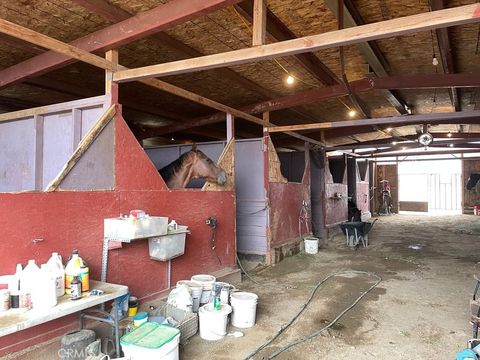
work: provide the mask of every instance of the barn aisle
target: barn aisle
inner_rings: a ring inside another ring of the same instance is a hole
[[[443,217],[397,215],[389,217],[381,217],[371,234],[369,248],[355,251],[345,248],[343,235],[335,235],[317,255],[300,254],[287,259],[274,267],[262,270],[254,278],[260,285],[246,279],[241,288],[260,294],[257,326],[246,330],[243,338],[228,337],[221,342],[207,342],[196,336],[181,352],[182,359],[243,359],[270,337],[296,314],[317,282],[333,272],[350,269],[374,272],[382,277],[383,281],[335,325],[318,337],[283,353],[276,359],[333,359],[344,358],[367,359],[424,359],[434,356],[438,359],[452,359],[471,336],[469,321],[469,301],[474,285],[473,277],[474,265],[479,260],[477,243],[480,230],[479,218],[467,215]],[[261,359],[291,341],[311,333],[325,325],[374,283],[374,279],[363,276],[334,277],[321,287],[302,316],[268,348],[256,355],[253,359]]]

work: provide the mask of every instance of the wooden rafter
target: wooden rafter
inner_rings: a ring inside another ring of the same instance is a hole
[[[266,34],[267,12],[266,0],[254,0],[253,13],[252,46],[257,46],[265,44]]]
[[[391,158],[400,157],[416,156],[433,155],[444,155],[463,154],[480,153],[480,149],[470,149],[464,150],[458,149],[458,150],[450,148],[446,148],[445,150],[439,151],[440,150],[434,151],[427,151],[429,152],[421,151],[417,152],[413,152],[381,153],[373,153],[361,155],[362,158],[374,158],[393,157]]]
[[[452,52],[449,34],[447,28],[435,29],[441,59],[444,73],[449,74],[455,74],[455,65]],[[449,93],[454,111],[459,111],[461,110],[458,92],[456,88],[452,87],[453,88],[449,88]],[[440,10],[445,8],[445,0],[431,0],[431,10],[433,11]]]
[[[314,77],[324,85],[331,85],[338,84],[339,81],[335,74],[312,53],[296,54],[294,59]],[[296,39],[297,37],[280,19],[267,8],[266,21],[266,31],[270,39],[274,41],[282,41]],[[253,0],[246,0],[234,6],[239,14],[244,17],[247,21],[252,22],[253,14]]]
[[[128,19],[135,15],[105,0],[70,0],[90,11],[103,17],[113,23],[117,23]],[[274,91],[265,88],[243,76],[231,69],[227,68],[220,68],[215,70],[220,77],[227,79],[242,86],[248,90],[261,95],[267,98],[274,98],[280,95]],[[167,46],[183,58],[196,57],[204,56],[204,54],[169,35],[165,32],[158,32],[149,38],[160,46]],[[290,109],[291,113],[304,118],[313,120],[312,116],[303,110],[297,109]]]
[[[107,60],[97,56],[75,46],[70,45],[63,42],[24,27],[2,19],[0,19],[0,32],[15,38],[40,46],[71,58],[79,60],[100,68],[113,71],[117,69],[115,64]]]
[[[172,0],[155,8],[141,13],[135,16],[97,31],[71,42],[70,45],[88,52],[103,51],[113,49],[171,27],[199,17],[235,3],[241,0]],[[20,63],[0,71],[0,88],[23,80],[28,77],[36,76],[72,63],[72,59],[52,51],[50,51],[24,61]]]
[[[405,89],[428,88],[445,88],[453,86],[460,87],[477,87],[480,82],[480,74],[475,74],[463,73],[465,74],[431,75],[402,76],[396,77],[365,79],[350,82],[350,87],[353,93],[360,93],[375,89]],[[258,114],[270,111],[274,111],[312,103],[334,98],[346,96],[348,94],[345,88],[342,84],[305,91],[299,93],[257,103],[240,108],[240,110],[250,114]],[[204,126],[220,122],[224,120],[224,114],[221,112],[212,115],[173,125],[166,127],[161,127],[155,130],[158,136],[164,134],[171,132],[176,132],[199,126]]]
[[[365,42],[357,44],[358,49],[375,74],[380,77],[387,77],[388,73],[387,70],[389,66],[386,60],[378,47],[374,42]],[[354,27],[365,24],[365,23],[353,4],[351,0],[345,0],[345,5],[343,11],[343,20],[345,27]],[[400,114],[408,114],[404,101],[400,98],[398,94],[389,90],[383,90],[385,97],[395,108]],[[338,0],[324,0],[325,4],[329,7],[337,19],[339,18]]]
[[[290,125],[264,128],[270,133],[275,132],[303,131],[304,130],[321,130],[338,128],[364,126],[381,125],[402,125],[440,123],[456,123],[460,122],[469,123],[477,123],[480,118],[480,111],[470,111],[468,112],[444,113],[433,113],[417,115],[395,117],[377,118],[331,122],[321,122],[312,124]]]
[[[189,59],[115,72],[114,80],[120,82],[134,81],[140,79],[187,73],[254,62],[279,57],[314,51],[338,46],[356,44],[362,42],[402,35],[433,29],[445,27],[480,22],[480,4],[471,4],[432,12],[413,15],[326,33],[299,38],[292,40],[250,48],[242,49],[224,53],[209,55],[199,58]]]

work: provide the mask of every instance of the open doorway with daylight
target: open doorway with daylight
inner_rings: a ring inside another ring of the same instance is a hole
[[[398,163],[399,191],[399,208],[400,212],[418,212],[436,215],[454,215],[462,213],[462,165],[461,160],[434,160],[430,161],[407,161]]]

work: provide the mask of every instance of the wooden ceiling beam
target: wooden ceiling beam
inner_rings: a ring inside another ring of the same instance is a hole
[[[353,93],[357,93],[364,92],[375,89],[387,89],[438,88],[449,87],[454,85],[458,87],[477,87],[480,82],[480,74],[451,74],[445,75],[441,74],[421,76],[411,76],[365,79],[350,82],[350,87]],[[305,91],[299,93],[265,101],[240,108],[241,111],[251,114],[257,114],[269,111],[274,111],[312,103],[339,97],[347,96],[348,94],[343,84],[339,84],[332,86]],[[224,113],[221,112],[179,124],[173,125],[174,131],[179,131],[198,126],[204,126],[224,121]],[[158,129],[160,134],[163,132],[168,134],[170,126]]]
[[[113,23],[117,23],[133,17],[135,15],[105,0],[69,0],[83,7],[91,12],[101,16]],[[150,39],[155,42],[160,46],[165,46],[175,51],[177,55],[183,58],[196,57],[204,56],[204,54],[178,40],[164,32],[160,32],[150,36]],[[225,68],[217,69],[220,75],[242,85],[246,89],[256,92],[268,98],[277,96],[275,93],[262,87],[254,82],[240,75],[231,69]]]
[[[257,46],[265,44],[266,36],[267,10],[266,0],[254,0],[253,7],[252,33],[252,46]]]
[[[453,57],[452,50],[449,33],[447,28],[442,28],[435,30],[441,59],[444,73],[449,74],[455,74],[455,65]],[[461,111],[461,105],[459,99],[459,95],[457,89],[453,87],[448,89],[454,111]],[[445,0],[431,0],[430,3],[432,11],[441,10],[445,8]]]
[[[422,146],[417,142],[418,136],[409,136],[411,135],[405,137],[412,142],[409,143],[407,142],[393,145],[394,139],[393,138],[387,139],[376,140],[372,142],[370,141],[366,141],[359,143],[354,143],[346,145],[333,146],[325,148],[328,151],[338,150],[361,149],[372,148],[391,147],[395,146],[399,148],[403,146],[408,146],[415,145],[415,147]],[[480,136],[468,138],[459,138],[455,139],[443,138],[439,138],[434,136],[434,142],[429,146],[448,146],[449,144],[462,145],[480,145],[480,144],[468,144],[474,142],[480,142]]]
[[[480,153],[480,149],[471,149],[463,150],[452,148],[448,148],[442,151],[424,151],[405,153],[397,153],[391,154],[387,153],[383,153],[375,154],[377,153],[363,154],[360,156],[363,158],[376,158],[393,157],[391,158],[400,157],[417,156],[440,155],[463,154]]]
[[[336,75],[312,53],[296,54],[294,59],[313,76],[324,85],[334,85],[340,83]],[[297,37],[276,15],[267,8],[266,19],[266,31],[270,39],[274,41],[282,41],[296,39]],[[247,0],[235,5],[234,5],[239,14],[244,17],[247,21],[252,22],[253,16],[253,0]]]
[[[357,44],[358,49],[373,71],[378,77],[387,77],[388,73],[389,65],[376,43],[372,41]],[[351,0],[344,0],[343,21],[345,27],[354,27],[366,24]],[[404,100],[400,98],[399,94],[388,89],[383,91],[387,100],[400,114],[405,115],[409,113]],[[338,0],[324,0],[325,3],[329,8],[337,19],[339,19],[339,4]]]
[[[418,14],[340,30],[280,42],[276,43],[217,54],[208,55],[203,57],[176,61],[163,64],[159,64],[121,71],[117,71],[114,75],[114,81],[125,82],[148,78],[182,74],[217,68],[243,64],[285,56],[308,52],[340,46],[355,44],[367,41],[409,34],[432,29],[465,24],[476,23],[480,21],[480,4],[472,4],[426,13]]]
[[[480,119],[480,111],[448,113],[434,113],[415,115],[395,117],[376,118],[330,122],[322,122],[310,124],[290,125],[264,128],[270,133],[279,132],[313,130],[321,130],[338,128],[364,126],[383,125],[393,125],[400,126],[416,124],[422,124],[449,123],[453,124],[458,123],[478,123]]]
[[[149,10],[73,41],[68,45],[90,52],[110,50],[163,30],[199,17],[235,3],[241,0],[173,0]],[[75,61],[53,51],[49,51],[0,71],[0,89],[11,84],[21,81],[28,77],[36,76],[69,64]]]
[[[105,0],[69,0],[93,13],[97,14],[103,17],[113,23],[117,23],[125,20],[135,15]],[[169,35],[163,31],[150,36],[151,40],[160,46],[169,48],[176,52],[178,56],[184,58],[205,56],[204,54]],[[274,91],[265,88],[247,78],[228,68],[215,69],[218,75],[242,86],[248,90],[261,95],[267,98],[274,98],[280,95]],[[289,109],[292,113],[303,118],[313,120],[313,116],[299,109]]]
[[[68,44],[24,27],[8,21],[0,19],[0,33],[2,33],[10,36],[53,51],[59,54],[65,55],[67,57],[82,61],[102,69],[113,71],[118,69],[114,63],[102,58],[82,49]]]

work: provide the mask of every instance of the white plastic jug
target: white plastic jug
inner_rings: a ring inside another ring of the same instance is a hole
[[[49,269],[53,275],[55,279],[56,287],[56,296],[59,297],[63,296],[65,293],[65,270],[60,257],[58,253],[53,252],[51,257],[47,263]]]
[[[56,282],[55,275],[51,271],[47,264],[42,264],[39,274],[40,275],[37,282],[37,286],[34,292],[34,297],[33,310],[42,310],[51,308],[57,304],[56,287]]]
[[[35,298],[37,294],[36,290],[38,282],[40,275],[40,268],[36,265],[35,260],[29,260],[27,266],[23,270],[21,274],[20,281],[20,290],[21,294],[25,295],[30,294],[31,304],[24,303],[23,306],[25,307],[29,307],[34,304],[36,300]]]
[[[78,255],[78,250],[74,250],[70,259],[65,267],[65,292],[70,295],[70,284],[74,276],[79,276],[80,280],[82,284],[82,292],[89,291],[89,269],[86,265],[82,258]]]

